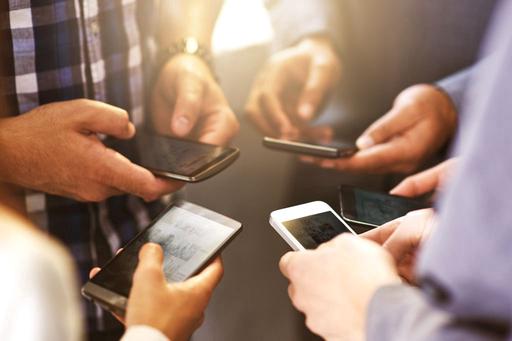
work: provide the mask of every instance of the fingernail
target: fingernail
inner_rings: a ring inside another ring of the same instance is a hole
[[[179,135],[186,135],[189,133],[190,127],[190,121],[188,117],[184,116],[181,116],[176,119],[174,127],[175,133]]]
[[[361,137],[357,139],[356,143],[357,147],[361,150],[367,149],[375,145],[374,141],[371,137],[367,136],[361,136]]]
[[[304,103],[306,104],[302,104],[299,108],[299,116],[304,119],[306,120],[310,120],[313,117],[314,113],[314,109],[312,105],[308,103]]]
[[[135,125],[134,124],[130,122],[128,127],[129,135],[130,136],[131,136],[135,135],[136,131]]]

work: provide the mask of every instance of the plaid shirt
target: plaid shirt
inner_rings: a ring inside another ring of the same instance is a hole
[[[108,103],[128,110],[135,125],[143,121],[145,92],[149,70],[143,70],[143,65],[152,65],[152,26],[148,19],[153,19],[156,1],[150,0],[0,0],[0,87],[10,115],[19,115],[46,103],[82,98],[88,98]],[[119,247],[125,243],[157,213],[161,207],[160,203],[145,204],[137,198],[126,196],[112,198],[100,204],[82,203],[68,199],[39,193],[27,193],[26,202],[29,214],[37,224],[67,245],[76,260],[82,284],[88,279],[88,273],[91,268],[108,260]],[[84,300],[89,331],[107,330],[115,327],[114,322],[96,306]]]

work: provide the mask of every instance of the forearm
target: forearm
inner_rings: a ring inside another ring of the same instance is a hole
[[[340,51],[341,48],[340,43],[341,29],[340,6],[337,1],[327,0],[307,0],[300,3],[294,0],[281,0],[269,7],[275,34],[275,49],[282,49],[295,44],[306,37],[319,35],[328,36]]]
[[[159,34],[158,42],[162,46],[168,46],[184,38],[192,37],[198,40],[200,44],[207,47],[211,47],[211,39],[218,15],[223,4],[223,0],[168,0],[161,2]]]
[[[470,324],[457,321],[448,314],[433,306],[427,301],[421,290],[407,285],[396,285],[382,288],[375,294],[368,309],[366,330],[367,340],[388,341],[386,340],[401,341],[414,340],[418,341],[427,340],[457,340],[478,341],[501,340],[502,336]]]

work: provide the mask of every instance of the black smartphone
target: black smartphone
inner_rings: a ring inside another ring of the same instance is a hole
[[[243,224],[217,213],[185,201],[178,201],[165,209],[163,213],[133,239],[91,279],[82,287],[82,294],[86,297],[95,301],[105,308],[120,316],[124,316],[131,286],[133,274],[137,266],[139,251],[144,244],[151,242],[161,245],[164,252],[164,272],[168,282],[178,282],[183,281],[198,273],[214,259],[236,236],[241,230]]]
[[[159,176],[187,182],[198,182],[206,179],[218,173],[226,168],[234,162],[239,157],[239,149],[232,147],[225,147],[207,144],[165,136],[148,131],[138,127],[136,135],[132,140],[121,140],[107,139],[106,144],[110,147],[124,155],[133,162],[149,170]]]
[[[342,185],[340,188],[340,197],[341,215],[347,221],[373,227],[379,226],[395,219],[403,216],[412,211],[430,207],[432,206],[427,200],[416,198],[409,198],[391,195],[387,193],[376,192],[350,186]]]
[[[358,149],[354,144],[338,142],[334,142],[329,145],[323,145],[309,141],[294,141],[264,137],[263,141],[263,145],[271,149],[284,151],[301,154],[324,158],[330,158],[334,159],[346,157],[349,157],[356,153]]]

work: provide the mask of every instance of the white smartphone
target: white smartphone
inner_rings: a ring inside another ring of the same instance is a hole
[[[316,248],[321,244],[330,240],[342,233],[349,233],[356,234],[344,220],[327,204],[319,201],[309,203],[278,210],[271,213],[269,221],[271,225],[277,232],[290,246],[293,250],[297,251]]]

